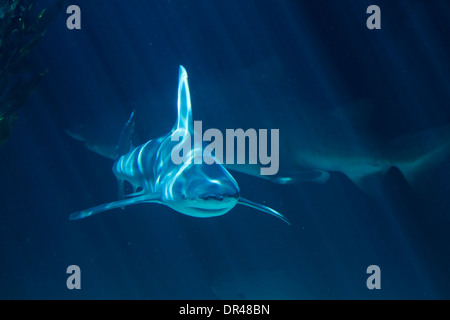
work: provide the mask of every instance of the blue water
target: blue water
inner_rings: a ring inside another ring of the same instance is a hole
[[[449,160],[440,163],[430,172],[419,196],[396,170],[390,172],[375,195],[367,195],[342,174],[333,172],[327,184],[302,183],[283,185],[233,172],[245,197],[277,209],[290,219],[291,227],[270,216],[240,205],[222,217],[199,219],[182,215],[162,205],[148,204],[107,212],[84,220],[68,221],[72,212],[117,199],[117,189],[111,161],[88,150],[65,133],[66,128],[85,126],[98,139],[115,141],[131,110],[136,109],[136,127],[143,140],[169,132],[175,120],[178,65],[184,65],[189,73],[194,119],[203,121],[205,128],[269,128],[277,125],[282,136],[306,110],[327,113],[336,107],[361,98],[372,101],[375,108],[366,129],[372,134],[387,140],[398,136],[445,125],[450,121],[450,43],[448,38],[450,7],[449,1],[355,1],[249,0],[233,1],[101,0],[93,1],[70,1],[81,8],[82,30],[68,30],[64,11],[29,55],[34,71],[51,70],[19,113],[19,119],[7,143],[0,150],[0,299],[215,299],[219,298],[370,299],[450,299]],[[368,30],[366,8],[373,3],[381,8],[382,30]],[[81,290],[69,290],[66,286],[68,265],[78,265],[81,270]],[[381,269],[381,289],[368,290],[366,268],[375,264]],[[284,156],[294,153],[293,146],[280,145]],[[41,0],[41,8],[53,2]]]

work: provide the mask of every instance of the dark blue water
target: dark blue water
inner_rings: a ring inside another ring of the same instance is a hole
[[[175,121],[178,66],[183,64],[189,73],[194,119],[203,121],[205,128],[278,128],[288,135],[305,112],[325,115],[335,108],[360,99],[370,100],[375,108],[366,122],[349,121],[382,141],[445,125],[450,121],[450,43],[448,38],[450,7],[449,1],[300,1],[250,0],[234,1],[186,1],[102,0],[70,2],[81,7],[82,30],[68,30],[64,11],[29,55],[34,71],[51,70],[20,112],[18,121],[7,143],[0,150],[0,299],[214,299],[218,298],[371,299],[450,299],[449,160],[434,164],[419,192],[410,187],[398,170],[392,169],[370,196],[343,174],[334,171],[326,184],[302,183],[283,185],[234,172],[243,196],[279,210],[291,220],[291,227],[268,215],[240,206],[221,217],[202,219],[185,216],[161,205],[145,204],[108,212],[84,220],[68,221],[69,213],[116,199],[117,189],[111,161],[90,151],[64,133],[66,129],[83,126],[93,139],[115,141],[130,112],[136,108],[136,127],[142,140],[168,133]],[[381,7],[382,30],[368,30],[366,8],[373,3]],[[77,264],[81,270],[81,290],[68,290],[66,267]],[[381,271],[381,289],[368,290],[366,268],[377,264]],[[281,145],[280,158],[295,154],[295,144]],[[312,124],[314,133],[325,129]],[[40,8],[53,1],[39,1]]]

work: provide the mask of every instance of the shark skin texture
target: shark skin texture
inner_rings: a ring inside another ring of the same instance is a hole
[[[179,147],[187,136],[193,134],[194,126],[191,102],[186,69],[180,65],[179,70],[178,97],[177,103],[178,113],[176,123],[170,132],[156,139],[152,139],[121,156],[119,151],[124,149],[123,135],[129,136],[132,131],[134,111],[131,115],[122,133],[118,148],[116,149],[119,153],[113,167],[113,172],[119,183],[119,188],[123,188],[123,182],[128,181],[133,187],[134,193],[123,195],[123,190],[118,191],[124,198],[117,201],[107,203],[85,210],[72,213],[68,219],[77,220],[105,211],[142,203],[156,203],[165,205],[183,214],[200,218],[207,218],[223,215],[239,204],[270,214],[290,224],[287,218],[275,210],[241,197],[239,187],[236,181],[223,165],[216,161],[211,164],[206,164],[204,160],[201,164],[194,164],[194,154],[203,154],[203,145],[199,151],[194,147],[188,152],[186,160],[179,164],[173,162],[171,156],[173,150]]]

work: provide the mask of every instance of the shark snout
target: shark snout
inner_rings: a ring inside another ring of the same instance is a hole
[[[233,181],[229,181],[211,182],[203,185],[199,185],[194,188],[193,192],[198,200],[202,201],[221,202],[225,202],[229,201],[238,200],[240,195],[238,186]]]
[[[232,181],[226,181],[222,180],[220,181],[209,180],[208,182],[195,184],[190,184],[189,188],[185,190],[187,193],[183,195],[183,199],[179,204],[183,209],[178,211],[192,216],[203,217],[207,217],[216,216],[224,214],[233,208],[239,202],[240,195],[238,186]]]

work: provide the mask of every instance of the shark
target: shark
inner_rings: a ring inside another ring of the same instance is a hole
[[[260,175],[260,169],[264,164],[258,163],[253,165],[225,164],[227,169],[264,179],[280,184],[292,184],[302,182],[326,183],[333,177],[344,176],[368,196],[378,196],[379,187],[383,188],[385,177],[395,172],[400,172],[406,182],[416,194],[424,194],[430,186],[436,169],[450,159],[450,124],[443,115],[440,122],[435,126],[399,132],[391,136],[383,136],[382,130],[373,130],[374,123],[383,126],[384,118],[379,117],[380,113],[373,99],[362,97],[349,97],[347,101],[336,105],[328,103],[325,97],[317,98],[302,88],[303,83],[293,83],[296,78],[289,78],[286,72],[289,67],[276,57],[267,59],[233,71],[216,76],[216,81],[207,81],[212,74],[205,74],[204,81],[199,81],[203,95],[196,97],[196,103],[200,106],[215,105],[214,113],[206,107],[201,112],[211,125],[218,128],[232,125],[242,127],[279,128],[279,173],[275,175]],[[240,112],[226,112],[230,105],[238,103]],[[218,113],[222,115],[219,119],[214,115]]]
[[[404,133],[391,137],[380,137],[371,130],[371,122],[376,111],[374,103],[368,99],[353,99],[345,104],[324,108],[300,91],[301,87],[292,85],[286,78],[284,65],[277,58],[271,58],[245,68],[214,74],[204,74],[205,80],[196,79],[196,85],[202,88],[202,94],[197,94],[193,97],[205,120],[215,128],[224,129],[233,127],[248,128],[280,128],[279,169],[277,175],[261,175],[260,170],[263,164],[223,164],[225,169],[268,180],[277,184],[287,185],[297,183],[309,182],[325,184],[337,173],[347,178],[366,195],[377,198],[387,175],[399,173],[415,193],[426,197],[433,184],[433,178],[437,168],[450,159],[450,124],[443,122],[440,126]],[[69,135],[85,144],[88,149],[115,160],[115,145],[100,140],[97,132],[80,132],[75,127]],[[229,113],[230,105],[239,104],[239,112]],[[161,99],[153,97],[154,101],[161,103]],[[215,80],[209,81],[212,76]]]
[[[374,137],[360,127],[355,127],[350,123],[358,123],[359,120],[354,120],[348,114],[349,110],[345,111],[345,120],[336,114],[335,110],[328,114],[319,114],[309,113],[304,120],[296,118],[297,124],[289,125],[289,130],[280,130],[280,169],[278,174],[272,176],[259,174],[260,163],[253,165],[226,165],[227,169],[269,180],[279,184],[291,184],[303,182],[327,183],[335,172],[343,175],[367,195],[377,195],[375,190],[387,175],[394,171],[399,171],[408,186],[417,193],[423,193],[429,186],[435,170],[442,164],[450,159],[450,124],[435,127],[397,136],[391,139],[379,139]],[[368,101],[357,101],[344,108],[367,108]],[[360,126],[365,126],[366,122],[362,121]]]
[[[126,153],[122,154],[127,145],[126,141],[133,132],[133,126],[134,110],[128,120],[122,132],[118,147],[116,149],[117,155],[113,167],[113,172],[119,183],[120,194],[122,198],[116,201],[99,205],[92,208],[72,213],[69,217],[70,220],[82,219],[99,213],[117,208],[124,208],[131,205],[153,203],[165,205],[180,213],[197,218],[209,218],[223,215],[239,204],[267,213],[289,224],[289,220],[276,210],[241,197],[239,187],[236,181],[223,165],[217,161],[212,154],[208,154],[212,161],[206,163],[196,164],[194,160],[195,155],[203,153],[203,145],[195,146],[185,155],[186,160],[179,164],[175,164],[171,157],[173,151],[183,143],[187,136],[194,133],[194,126],[187,72],[184,67],[180,65],[178,81],[177,112],[177,119],[174,126],[170,132],[136,147]],[[124,194],[123,185],[125,181],[129,182],[133,188],[133,192],[129,194]]]

